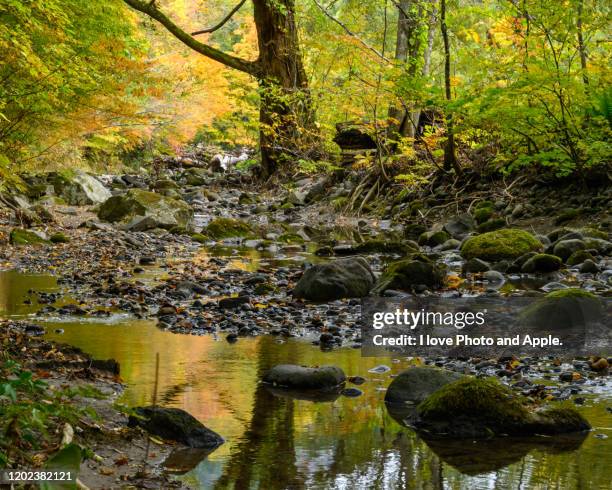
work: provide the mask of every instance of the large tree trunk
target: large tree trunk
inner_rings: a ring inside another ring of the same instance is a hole
[[[295,8],[294,0],[254,0],[254,17],[258,35],[259,55],[258,61],[261,68],[261,76],[259,80],[261,92],[260,119],[260,142],[263,173],[266,177],[272,175],[286,160],[307,156],[316,140],[315,118],[300,50],[297,29],[294,16]]]
[[[255,61],[245,60],[198,41],[195,36],[216,31],[224,26],[246,1],[241,0],[224,18],[213,27],[189,34],[178,26],[150,0],[123,0],[131,7],[148,15],[159,22],[178,39],[194,50],[228,67],[250,74],[258,80],[261,89],[260,126],[260,139],[263,173],[264,178],[272,175],[285,160],[312,157],[318,154],[318,134],[315,123],[315,117],[300,49],[295,18],[295,0],[253,0],[255,22],[258,36],[259,56]]]

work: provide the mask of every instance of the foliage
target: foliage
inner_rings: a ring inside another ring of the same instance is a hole
[[[34,375],[31,371],[23,369],[20,365],[8,358],[0,367],[0,468],[23,460],[28,449],[38,449],[48,446],[61,426],[65,423],[75,424],[84,415],[95,417],[95,412],[90,408],[80,408],[70,401],[77,396],[100,396],[96,389],[76,387],[53,389],[45,382]]]

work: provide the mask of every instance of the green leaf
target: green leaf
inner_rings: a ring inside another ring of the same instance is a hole
[[[45,468],[49,470],[58,471],[71,472],[73,477],[72,482],[45,482],[40,484],[41,490],[71,490],[77,488],[76,479],[80,468],[80,464],[82,457],[82,453],[81,448],[77,445],[72,443],[67,445],[46,462]]]

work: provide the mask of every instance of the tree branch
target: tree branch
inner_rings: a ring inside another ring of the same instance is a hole
[[[191,33],[192,36],[198,35],[206,33],[211,33],[219,29],[225,25],[233,16],[246,2],[246,0],[241,0],[228,14],[226,17],[222,19],[219,23],[214,26],[210,28],[204,29],[197,31]]]
[[[335,17],[322,5],[316,0],[313,0],[316,6],[322,11],[324,15],[337,24],[350,36],[354,38],[367,49],[373,52],[377,56],[387,62],[391,61],[383,55],[383,54],[373,47],[368,44],[360,38],[348,28],[345,24]]]
[[[187,46],[203,55],[224,65],[249,74],[254,76],[258,76],[260,72],[260,67],[258,63],[254,61],[250,61],[231,55],[205,44],[200,42],[179,27],[168,17],[155,6],[154,2],[147,3],[141,0],[123,0],[126,4],[156,20],[160,23],[173,35]]]

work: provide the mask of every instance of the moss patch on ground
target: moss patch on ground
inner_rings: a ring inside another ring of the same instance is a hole
[[[209,223],[202,231],[202,234],[210,237],[216,240],[235,237],[244,237],[252,233],[252,228],[247,222],[229,218],[217,218]]]

